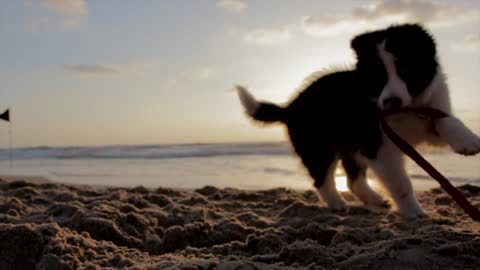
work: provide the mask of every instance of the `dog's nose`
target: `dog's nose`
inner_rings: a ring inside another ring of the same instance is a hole
[[[393,109],[400,108],[402,105],[402,100],[398,97],[390,97],[384,100],[383,101],[383,109]]]

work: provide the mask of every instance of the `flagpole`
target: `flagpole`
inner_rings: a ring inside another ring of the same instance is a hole
[[[13,167],[12,156],[12,124],[13,123],[9,122],[9,161],[10,169],[14,168]]]
[[[0,115],[0,119],[4,120],[8,122],[9,122],[9,126],[8,130],[9,136],[9,164],[11,169],[13,167],[12,154],[12,125],[10,115],[10,111],[9,107],[6,111],[1,114]]]

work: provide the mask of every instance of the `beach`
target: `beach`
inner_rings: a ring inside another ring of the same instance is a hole
[[[179,1],[3,0],[0,9],[0,82],[0,270],[89,270],[112,269],[153,270],[225,270],[476,269],[480,270],[480,222],[472,219],[448,194],[452,194],[475,220],[478,214],[461,195],[480,210],[480,31],[480,1],[395,0],[359,1],[249,1],[245,0]],[[410,143],[435,170],[431,168],[409,147]],[[396,200],[404,216],[399,215],[391,198]],[[450,189],[444,178],[461,192]]]
[[[198,189],[146,188],[142,186],[123,188],[69,185],[42,180],[14,178],[5,179],[0,176],[0,269],[477,269],[480,264],[480,224],[471,220],[444,191],[437,188],[419,192],[417,197],[429,216],[412,220],[404,219],[388,209],[364,206],[349,192],[341,193],[350,206],[349,210],[337,212],[326,208],[313,191],[280,188],[261,190],[249,190],[206,186]],[[475,206],[480,207],[480,186],[462,185],[460,189]]]

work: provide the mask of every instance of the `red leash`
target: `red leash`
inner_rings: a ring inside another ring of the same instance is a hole
[[[436,109],[430,108],[406,108],[399,110],[385,111],[380,119],[383,130],[387,135],[395,144],[399,148],[412,159],[432,177],[439,182],[440,185],[473,220],[480,221],[480,211],[467,200],[464,195],[449,182],[447,178],[446,178],[418,153],[415,149],[398,135],[387,123],[385,119],[388,116],[402,112],[412,112],[418,114],[427,116],[433,119],[448,117],[448,114]]]

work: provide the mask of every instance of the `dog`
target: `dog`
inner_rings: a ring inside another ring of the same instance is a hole
[[[277,105],[269,102],[257,101],[243,86],[237,86],[237,92],[247,115],[260,123],[282,123],[287,126],[288,135],[294,150],[314,180],[314,186],[328,207],[335,209],[346,209],[346,204],[335,188],[334,173],[340,159],[347,176],[348,188],[365,204],[370,205],[385,206],[387,201],[368,186],[366,174],[368,167],[373,171],[391,197],[399,213],[406,217],[414,217],[426,215],[417,200],[410,180],[405,168],[403,153],[390,140],[382,130],[379,119],[383,110],[410,107],[431,107],[442,111],[450,115],[445,118],[433,120],[410,113],[403,113],[389,117],[387,121],[397,133],[414,146],[425,144],[437,146],[449,145],[455,152],[465,155],[473,155],[480,152],[480,138],[470,130],[458,119],[452,113],[447,82],[437,57],[435,41],[432,36],[421,24],[401,24],[375,31],[362,33],[351,40],[351,46],[356,56],[356,62],[353,68],[326,72],[306,84],[294,99],[284,106]]]

